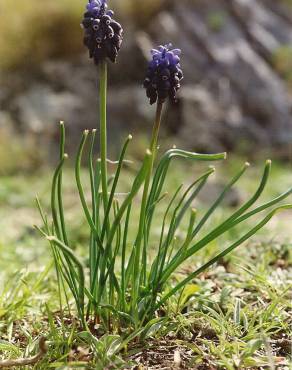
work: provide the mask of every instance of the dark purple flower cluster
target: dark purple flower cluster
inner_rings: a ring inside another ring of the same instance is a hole
[[[96,64],[99,64],[104,59],[108,58],[113,62],[115,62],[123,40],[123,30],[120,24],[113,19],[114,12],[111,10],[107,10],[108,7],[105,0],[89,0],[82,24],[85,33],[84,36],[84,43],[89,50],[90,58],[93,58]]]
[[[153,58],[149,65],[146,77],[144,81],[144,87],[146,90],[147,96],[150,100],[150,104],[154,104],[157,100],[163,103],[169,97],[171,101],[175,102],[177,93],[180,88],[180,84],[183,77],[183,73],[180,64],[180,59],[181,49],[175,49],[171,50],[172,44],[163,46],[159,46],[157,50],[153,49],[151,52]]]

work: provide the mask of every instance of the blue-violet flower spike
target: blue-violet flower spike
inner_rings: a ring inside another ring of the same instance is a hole
[[[123,30],[120,24],[113,19],[114,13],[112,10],[108,10],[106,0],[89,0],[86,9],[82,23],[82,27],[84,28],[84,43],[89,50],[90,59],[92,57],[97,65],[108,57],[112,62],[115,62],[123,40]]]
[[[168,96],[172,102],[176,102],[176,97],[177,93],[180,88],[180,83],[183,78],[183,74],[180,63],[180,59],[181,49],[175,49],[171,50],[172,45],[170,44],[164,46],[159,46],[158,49],[154,49],[151,51],[152,59],[149,64],[147,74],[144,83],[144,87],[146,90],[147,96],[150,100],[150,104],[154,104],[157,100],[162,103],[166,101]]]

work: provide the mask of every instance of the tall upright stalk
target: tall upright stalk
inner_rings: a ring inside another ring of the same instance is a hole
[[[100,147],[101,169],[102,195],[104,211],[105,214],[106,212],[108,202],[107,181],[107,107],[107,63],[105,60],[100,63],[99,68],[99,83],[100,105]]]
[[[157,104],[155,121],[154,124],[152,133],[152,137],[151,142],[150,149],[152,153],[152,165],[151,172],[149,175],[149,179],[151,179],[152,172],[154,163],[156,157],[157,147],[158,137],[161,123],[161,119],[162,113],[163,103],[159,101]]]
[[[139,289],[141,282],[141,276],[143,279],[143,268],[146,267],[146,260],[147,256],[145,247],[143,248],[142,261],[141,260],[141,246],[144,239],[145,223],[146,219],[147,203],[150,184],[155,160],[157,152],[157,146],[159,133],[161,122],[163,103],[158,100],[156,111],[156,115],[152,133],[150,148],[151,154],[151,164],[145,180],[143,193],[141,207],[139,223],[138,233],[135,245],[135,256],[133,280],[133,285],[132,300],[133,304],[132,308],[134,312],[132,313],[136,313],[136,299],[139,294]]]

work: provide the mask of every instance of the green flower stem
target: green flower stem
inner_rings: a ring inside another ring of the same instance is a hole
[[[100,84],[99,88],[100,98],[100,148],[101,168],[101,172],[102,192],[104,212],[105,214],[106,212],[108,202],[107,183],[107,108],[106,110],[107,102],[107,65],[106,61],[102,61],[99,66]]]
[[[151,178],[152,171],[156,155],[157,149],[158,137],[161,123],[161,119],[162,113],[163,104],[162,102],[158,102],[156,112],[156,117],[152,133],[152,137],[151,141],[150,150],[152,153],[152,167],[151,172],[149,177]]]
[[[143,252],[142,271],[141,270],[141,245],[144,239],[144,233],[149,190],[151,181],[154,164],[157,152],[157,146],[159,133],[161,122],[163,103],[159,101],[157,105],[155,122],[153,127],[152,136],[150,147],[151,155],[151,162],[150,167],[145,180],[141,208],[138,233],[136,241],[135,250],[135,257],[133,279],[133,285],[132,300],[133,304],[132,308],[135,313],[136,309],[136,302],[139,295],[139,289],[141,281],[140,277],[144,274],[143,269],[146,269],[146,265],[147,263],[146,259],[147,257],[145,247],[146,245],[144,244]]]

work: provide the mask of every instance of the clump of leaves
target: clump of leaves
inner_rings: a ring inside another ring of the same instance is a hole
[[[150,258],[148,251],[152,242],[154,228],[153,219],[158,205],[165,196],[164,187],[171,161],[175,158],[210,161],[223,159],[225,154],[209,155],[192,153],[178,149],[170,149],[159,160],[150,184],[149,193],[141,206],[140,215],[143,219],[139,224],[135,239],[129,240],[129,228],[134,222],[132,208],[139,207],[138,195],[151,169],[151,152],[147,151],[141,167],[130,188],[122,201],[118,200],[117,189],[126,153],[131,137],[127,139],[122,150],[112,182],[108,182],[109,197],[105,208],[101,185],[101,161],[93,158],[95,139],[95,132],[85,131],[77,154],[75,172],[77,187],[88,226],[89,256],[89,269],[72,248],[74,244],[67,232],[62,196],[62,172],[64,163],[67,157],[64,153],[65,130],[61,124],[61,160],[55,172],[52,187],[51,204],[53,223],[49,221],[39,205],[44,224],[41,230],[50,243],[53,252],[58,279],[61,288],[67,283],[75,300],[79,317],[85,329],[90,318],[101,324],[105,331],[119,331],[126,327],[138,330],[154,320],[159,314],[169,298],[182,292],[189,282],[247,240],[266,224],[279,211],[292,208],[290,204],[277,206],[233,243],[205,264],[191,273],[181,281],[173,283],[172,276],[182,264],[219,237],[235,227],[279,203],[291,194],[292,189],[269,201],[250,210],[265,189],[271,169],[271,162],[267,160],[259,187],[252,197],[235,212],[218,225],[202,234],[203,227],[213,214],[231,188],[248,169],[248,164],[244,165],[227,184],[223,191],[205,214],[198,220],[196,210],[191,209],[191,205],[214,171],[213,167],[209,168],[186,189],[180,186],[172,196],[161,221],[160,239],[156,249],[156,255]],[[85,146],[90,136],[88,165],[91,187],[91,205],[88,204],[83,188],[80,172],[80,168]],[[187,232],[183,241],[176,245],[176,234],[185,217],[189,218]]]

